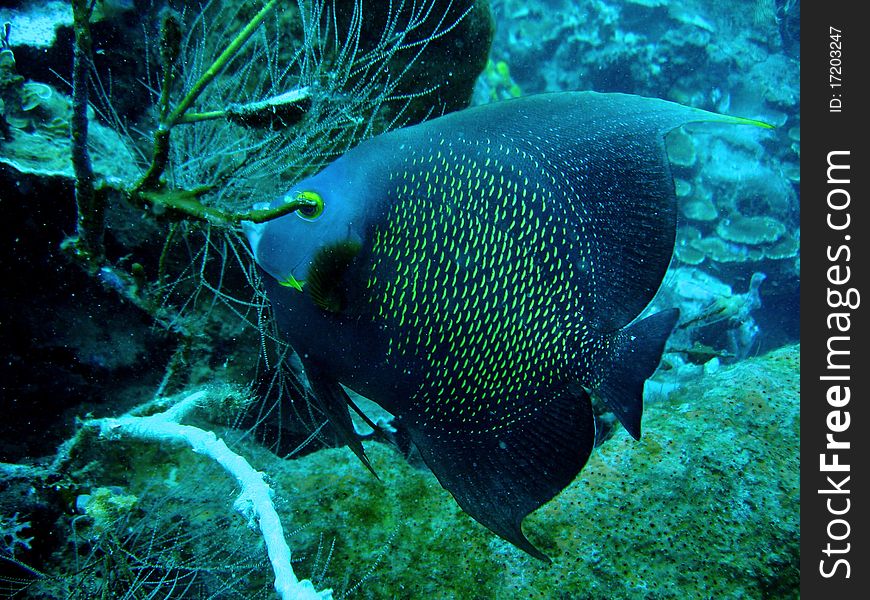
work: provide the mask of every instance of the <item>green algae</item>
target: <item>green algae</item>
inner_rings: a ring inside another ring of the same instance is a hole
[[[282,460],[260,445],[241,440],[232,445],[268,477],[292,549],[296,573],[341,594],[352,589],[352,598],[585,599],[798,598],[799,504],[799,347],[791,346],[711,372],[692,382],[679,384],[668,398],[647,406],[642,439],[636,442],[621,429],[594,452],[582,474],[557,497],[528,518],[524,528],[530,539],[554,560],[548,566],[497,537],[466,515],[424,466],[382,443],[366,441],[365,450],[380,479],[373,477],[347,448],[320,450],[298,459]],[[214,464],[193,453],[138,442],[93,445],[79,460],[89,465],[94,494],[103,486],[116,486],[113,495],[134,498],[146,524],[183,523],[185,530],[212,533],[181,538],[189,552],[205,563],[257,565],[263,551],[241,517],[231,512],[232,485]],[[269,597],[266,566],[248,572],[253,597]],[[223,543],[233,545],[233,553],[214,555]],[[148,547],[125,549],[139,553],[155,551]],[[94,470],[94,458],[102,464],[102,474]],[[232,432],[217,430],[218,435],[232,439]]]
[[[375,442],[365,448],[382,481],[373,479],[346,449],[326,450],[287,464],[279,480],[292,505],[302,510],[296,517],[310,523],[306,530],[332,536],[337,540],[332,562],[333,572],[364,574],[368,565],[378,565],[354,596],[369,598],[395,597],[472,598],[580,598],[797,597],[799,522],[799,431],[799,348],[789,347],[720,370],[693,384],[683,386],[666,401],[647,408],[641,442],[635,442],[622,430],[597,450],[575,483],[528,519],[524,530],[553,560],[552,566],[541,563],[499,539],[462,513],[429,472],[409,466],[395,451]]]

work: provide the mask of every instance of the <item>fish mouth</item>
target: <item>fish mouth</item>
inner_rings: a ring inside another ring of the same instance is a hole
[[[251,250],[252,256],[257,264],[262,266],[259,255],[259,248],[260,242],[263,236],[266,225],[265,223],[255,223],[251,221],[241,221],[241,227],[243,232],[248,241]]]
[[[256,256],[256,249],[262,236],[262,232],[263,224],[258,224],[251,221],[242,221],[241,225],[243,232],[248,240],[250,247]]]
[[[253,256],[259,265],[258,254],[258,247],[267,223],[255,223],[251,221],[241,221],[241,227],[248,241],[252,251]],[[253,210],[261,210],[270,208],[270,204],[266,202],[257,202],[252,207]]]
[[[276,280],[280,285],[302,291],[305,282],[294,277],[294,273],[300,273],[303,269],[303,261],[300,262],[287,272],[275,269],[269,262],[263,260],[260,251],[260,245],[264,236],[268,222],[264,223],[256,223],[249,221],[242,221],[241,225],[243,232],[249,242],[252,256],[257,265],[270,276]],[[254,209],[268,208],[269,205],[265,203],[259,203],[254,205]]]

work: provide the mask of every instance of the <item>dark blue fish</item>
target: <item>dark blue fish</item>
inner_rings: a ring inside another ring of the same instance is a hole
[[[316,401],[356,454],[369,466],[348,412],[350,402],[340,383],[379,403],[403,424],[431,470],[467,513],[500,536],[534,556],[546,560],[521,531],[523,518],[562,491],[584,467],[593,446],[595,431],[590,394],[605,402],[635,439],[640,436],[643,383],[656,369],[679,312],[671,309],[635,322],[662,282],[675,244],[676,201],[663,141],[663,134],[685,123],[697,121],[750,122],[662,101],[627,95],[584,92],[540,95],[469,109],[366,141],[271,204],[306,199],[310,207],[263,225],[245,225],[256,260],[267,275],[265,285],[282,333],[300,355]]]

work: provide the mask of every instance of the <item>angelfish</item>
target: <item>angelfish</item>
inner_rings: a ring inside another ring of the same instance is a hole
[[[315,400],[352,450],[371,469],[349,415],[350,400],[342,385],[380,404],[404,426],[429,467],[466,513],[506,540],[539,559],[548,560],[526,537],[520,527],[525,516],[553,498],[578,475],[593,449],[595,428],[590,395],[607,405],[634,439],[640,436],[643,384],[658,366],[667,339],[679,317],[676,308],[636,320],[659,288],[675,246],[676,200],[664,144],[665,133],[688,122],[760,123],[633,95],[571,92],[539,95],[468,109],[365,141],[270,203],[304,202],[305,208],[262,225],[243,224],[282,334],[300,356]]]

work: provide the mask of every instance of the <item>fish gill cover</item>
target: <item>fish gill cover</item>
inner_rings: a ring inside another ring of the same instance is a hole
[[[797,360],[795,349],[769,350],[797,341],[795,323],[770,307],[796,299],[799,232],[796,228],[800,135],[792,5],[759,1],[739,11],[699,2],[433,2],[257,2],[182,4],[76,2],[72,11],[49,2],[0,8],[6,27],[0,57],[0,142],[6,281],[32,281],[4,296],[4,424],[0,510],[3,593],[20,596],[287,597],[297,591],[319,597],[654,597],[794,597],[797,593]],[[720,125],[677,129],[660,145],[664,132],[711,112],[772,122],[775,131]],[[533,95],[581,88],[608,94]]]

